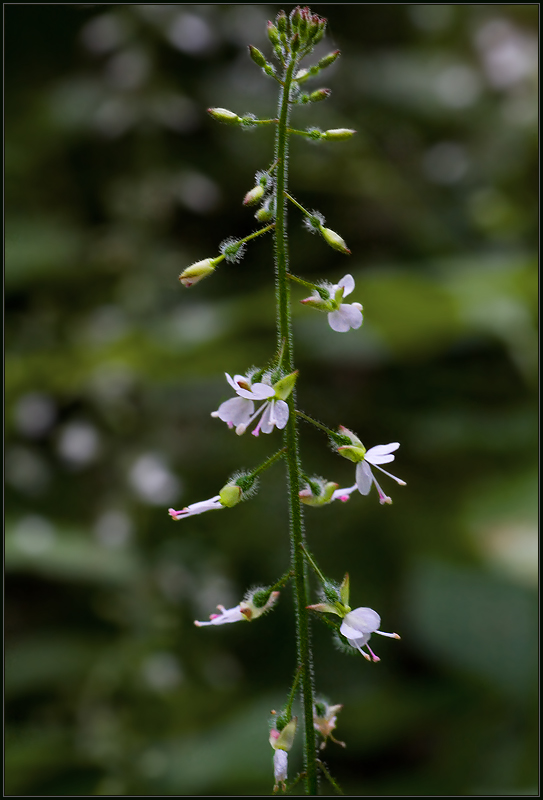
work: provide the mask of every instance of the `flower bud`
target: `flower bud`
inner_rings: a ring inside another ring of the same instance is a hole
[[[356,132],[355,130],[342,128],[332,129],[326,131],[322,134],[322,138],[326,140],[345,140],[351,138]]]
[[[179,280],[184,286],[188,288],[214,272],[217,264],[220,259],[218,258],[209,258],[195,263],[184,270],[179,276]]]
[[[293,390],[299,373],[300,372],[296,371],[281,379],[271,387],[275,390],[275,398],[285,400],[289,397]]]
[[[255,46],[249,45],[249,52],[250,56],[255,63],[261,68],[265,68],[268,64],[264,56]]]
[[[335,232],[331,229],[320,226],[319,230],[323,237],[328,244],[335,249],[346,254],[350,254],[351,252],[348,248],[344,240]]]
[[[265,193],[265,189],[261,185],[257,185],[246,194],[242,204],[247,205],[254,205],[261,200]]]
[[[331,90],[326,88],[322,88],[312,92],[309,96],[309,102],[318,102],[327,99],[331,94]]]
[[[340,55],[340,50],[335,50],[337,51],[332,52],[326,56],[320,59],[318,63],[318,68],[323,69],[332,64]]]
[[[267,26],[267,31],[271,44],[275,47],[280,45],[279,29],[270,21],[268,21]]]
[[[231,124],[239,124],[241,121],[240,117],[232,111],[222,108],[209,108],[208,113],[215,119],[220,122]]]
[[[332,305],[330,300],[325,300],[320,295],[315,294],[307,298],[301,300],[300,303],[307,305],[316,309],[320,311],[326,311],[328,312],[332,310]]]
[[[267,222],[271,220],[275,217],[275,205],[272,199],[273,198],[269,198],[255,214],[255,218],[260,222]]]
[[[242,498],[242,488],[235,483],[232,482],[228,483],[220,490],[219,495],[220,501],[223,506],[230,508],[238,504]]]
[[[287,27],[287,18],[286,14],[284,10],[280,10],[276,17],[276,21],[277,27],[280,33],[286,33]]]
[[[299,6],[297,6],[291,12],[289,16],[291,27],[295,32],[298,28],[301,20],[301,10]]]

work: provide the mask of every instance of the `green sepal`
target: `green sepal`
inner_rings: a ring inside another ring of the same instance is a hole
[[[271,387],[275,390],[275,398],[285,400],[289,397],[293,390],[299,373],[297,369],[296,371],[281,379]]]
[[[346,573],[340,588],[340,595],[343,605],[347,607],[349,602],[349,589],[350,591],[349,575],[350,574]]]
[[[337,452],[342,456],[355,463],[358,463],[364,460],[366,450],[363,446],[359,447],[352,445],[346,445],[344,446],[338,447]]]

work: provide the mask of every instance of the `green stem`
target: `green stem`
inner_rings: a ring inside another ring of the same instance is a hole
[[[301,673],[301,669],[299,666],[296,671],[296,672],[291,690],[288,699],[287,704],[285,708],[285,716],[289,722],[292,715],[292,707],[294,699],[296,695]]]
[[[251,477],[255,477],[267,469],[280,458],[286,453],[286,447],[284,447],[271,456],[259,466],[254,470],[250,473]]]
[[[269,231],[275,227],[275,223],[271,223],[271,224],[243,238],[239,242],[245,243]]]
[[[313,291],[317,289],[316,285],[300,278],[288,272],[287,276],[290,280],[295,282]]]
[[[286,198],[291,202],[308,217],[310,218],[315,215],[313,215],[308,211],[290,195],[287,193],[285,193]]]
[[[300,547],[309,563],[311,567],[312,567],[323,586],[325,586],[327,582],[325,577],[317,565],[307,549],[302,543]]]
[[[312,418],[310,416],[299,410],[296,411],[298,416],[320,429],[329,435],[336,443],[339,439],[339,435],[335,432],[323,424]]]
[[[306,794],[318,795],[318,771],[313,712],[314,696],[312,658],[310,642],[309,617],[306,607],[308,603],[306,584],[307,569],[301,547],[304,538],[302,513],[299,495],[301,470],[295,400],[295,390],[288,399],[289,417],[284,433],[284,441],[287,451],[285,456],[288,467],[291,564],[294,580],[296,607],[297,661],[301,681],[305,738],[304,743],[305,781]],[[288,127],[290,107],[289,96],[297,61],[295,57],[290,56],[286,62],[282,88],[280,92],[278,113],[279,119],[275,141],[277,209],[274,236],[275,254],[277,311],[277,329],[278,349],[284,344],[283,367],[289,373],[294,372],[293,345],[290,300],[290,287],[287,275],[289,262],[286,205],[286,194],[288,182]]]

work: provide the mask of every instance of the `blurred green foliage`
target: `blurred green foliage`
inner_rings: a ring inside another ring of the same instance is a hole
[[[176,277],[188,263],[216,254],[220,240],[254,230],[253,213],[240,205],[256,170],[271,163],[272,130],[242,133],[211,121],[204,109],[217,105],[269,117],[275,107],[275,83],[264,78],[246,54],[249,42],[269,53],[264,27],[280,5],[15,5],[6,6],[6,274],[6,793],[13,795],[266,795],[272,786],[272,752],[267,741],[269,711],[282,705],[294,666],[293,619],[290,589],[284,590],[276,611],[253,625],[198,630],[192,625],[220,604],[235,606],[248,586],[275,582],[288,560],[283,468],[264,474],[258,498],[218,517],[211,513],[174,525],[164,511],[214,496],[234,469],[255,466],[277,447],[277,437],[238,437],[209,415],[229,394],[223,375],[266,362],[275,346],[271,240],[254,241],[240,266],[223,265],[209,281],[185,292]],[[537,238],[538,232],[537,5],[319,5],[316,11],[330,20],[318,57],[339,46],[343,55],[322,77],[334,92],[331,101],[295,111],[298,126],[354,127],[359,135],[346,143],[292,142],[291,188],[305,206],[320,209],[354,252],[346,259],[303,230],[296,212],[290,214],[293,270],[311,280],[354,274],[366,321],[360,332],[333,334],[323,316],[294,304],[300,407],[332,426],[341,423],[357,431],[367,446],[398,439],[397,472],[409,486],[389,488],[395,505],[381,509],[374,494],[306,513],[309,545],[334,580],[350,572],[352,604],[377,608],[385,630],[399,630],[402,642],[379,641],[379,666],[335,650],[328,628],[313,626],[317,688],[343,707],[336,732],[348,749],[328,744],[325,761],[348,795],[537,795]],[[321,434],[303,426],[303,467],[346,486],[353,482],[352,465],[332,454]],[[301,765],[298,741],[289,759],[291,775]]]

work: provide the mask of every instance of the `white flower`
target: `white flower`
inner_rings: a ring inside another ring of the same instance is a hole
[[[256,428],[252,431],[253,435],[258,436],[260,432],[271,433],[274,427],[281,429],[287,424],[289,413],[288,405],[284,400],[276,397],[276,390],[269,383],[261,382],[252,384],[249,376],[235,375],[233,379],[229,374],[225,373],[227,380],[238,396],[222,403],[216,411],[212,412],[211,417],[217,417],[227,423],[230,428],[234,427],[238,436],[244,433],[249,425],[261,414],[263,414]],[[262,400],[266,401],[255,410],[254,401],[258,402]]]
[[[378,630],[381,621],[379,614],[370,608],[364,607],[360,607],[346,614],[340,628],[340,632],[349,642],[352,647],[357,648],[364,657],[369,661],[377,662],[380,660],[373,652],[368,644],[371,634],[374,633],[392,638],[399,639],[399,635],[395,633],[388,633]],[[361,647],[366,647],[370,655],[363,651]]]
[[[254,598],[257,593],[270,590],[256,589],[248,593],[243,601],[235,607],[227,610],[223,605],[218,605],[217,608],[220,614],[210,614],[210,621],[195,621],[194,626],[201,627],[215,625],[219,625],[241,621],[251,621],[257,618],[271,609],[276,602],[279,596],[279,591],[270,592],[265,604],[259,606],[255,605]]]
[[[209,499],[209,500],[198,502],[190,505],[178,511],[172,508],[168,509],[169,514],[175,521],[188,517],[200,514],[210,510],[220,509],[225,507],[222,503],[219,495]]]
[[[218,605],[217,608],[220,612],[220,614],[210,614],[210,621],[195,621],[194,624],[198,627],[202,627],[212,625],[219,625],[236,622],[244,620],[247,621],[247,618],[241,609],[241,604],[233,608],[227,610],[223,605]]]
[[[338,332],[345,332],[352,328],[357,330],[363,324],[362,305],[358,303],[346,304],[342,303],[343,298],[351,293],[355,287],[355,281],[351,274],[347,274],[336,284],[322,283],[320,289],[315,289],[314,294],[300,302],[309,305],[318,310],[328,312],[328,321],[331,328]]]
[[[340,280],[338,284],[333,286],[331,293],[339,307],[335,310],[328,313],[328,321],[331,328],[337,332],[345,332],[351,329],[357,329],[361,327],[363,321],[362,306],[360,303],[345,304],[341,303],[342,298],[353,292],[355,285],[355,281],[351,274],[347,274]]]
[[[398,449],[400,445],[398,442],[382,445],[378,445],[371,448],[364,453],[364,460],[357,463],[356,472],[356,484],[359,491],[362,495],[367,495],[371,488],[372,482],[376,486],[379,496],[379,500],[381,504],[391,504],[392,500],[382,490],[371,469],[370,464],[375,467],[394,480],[400,485],[405,486],[405,482],[383,469],[378,465],[393,461],[395,457],[392,452]]]

